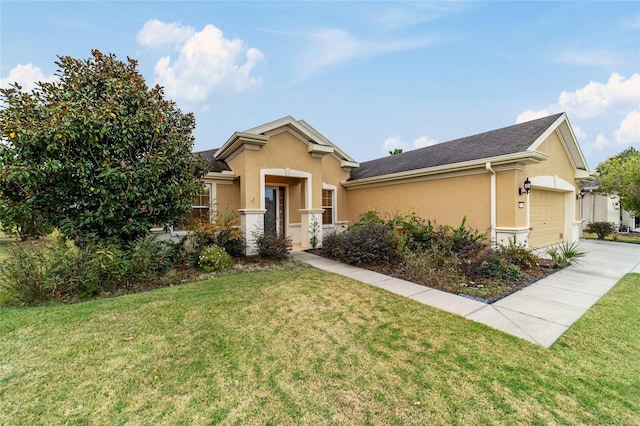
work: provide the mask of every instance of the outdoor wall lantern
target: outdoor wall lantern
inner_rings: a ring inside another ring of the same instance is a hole
[[[585,194],[586,196],[586,191],[583,189],[581,189],[579,193],[576,195],[576,199],[580,199],[584,198]]]
[[[531,183],[529,179],[527,177],[523,184],[524,188],[519,188],[519,195],[523,195],[523,193],[529,194],[531,189]]]

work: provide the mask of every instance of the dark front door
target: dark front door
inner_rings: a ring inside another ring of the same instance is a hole
[[[267,186],[265,189],[265,206],[266,212],[264,218],[264,229],[265,233],[276,234],[281,236],[285,234],[285,194],[284,187]]]

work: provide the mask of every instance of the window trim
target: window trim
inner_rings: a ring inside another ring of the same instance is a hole
[[[327,209],[327,208],[331,209],[331,223],[324,223],[324,213],[323,216],[323,221],[322,226],[334,226],[337,221],[337,186],[327,184],[323,182],[322,187],[322,191],[323,193],[321,197],[322,207],[323,211]],[[324,191],[329,191],[331,195],[331,199],[332,205],[330,206],[324,206]]]

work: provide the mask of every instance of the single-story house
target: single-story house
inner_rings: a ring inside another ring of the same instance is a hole
[[[640,216],[636,216],[631,212],[624,209],[624,206],[620,207],[620,201],[618,195],[607,195],[600,192],[598,181],[587,183],[584,187],[582,206],[582,218],[586,224],[594,222],[609,222],[615,224],[619,231],[636,231],[640,230]]]
[[[489,234],[494,244],[507,244],[510,238],[530,247],[541,247],[564,241],[575,241],[579,237],[581,226],[578,194],[591,175],[566,114],[562,113],[399,154],[359,163],[307,123],[289,116],[234,134],[219,148],[196,153],[210,161],[210,170],[203,178],[203,192],[194,206],[192,217],[211,218],[218,209],[234,209],[240,213],[242,230],[247,239],[247,255],[256,252],[252,235],[258,229],[289,236],[303,248],[308,248],[313,231],[321,242],[324,233],[344,228],[369,208],[389,214],[414,212],[439,224],[459,225],[465,215],[469,226]]]

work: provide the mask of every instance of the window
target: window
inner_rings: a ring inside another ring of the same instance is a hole
[[[191,212],[186,214],[183,218],[184,224],[189,223],[195,220],[199,220],[206,223],[210,222],[211,194],[211,184],[203,184],[202,190],[194,199],[192,208]]]
[[[333,200],[334,190],[324,189],[322,191],[322,208],[324,209],[322,221],[323,225],[329,225],[334,223],[333,216],[334,208],[334,204]]]

